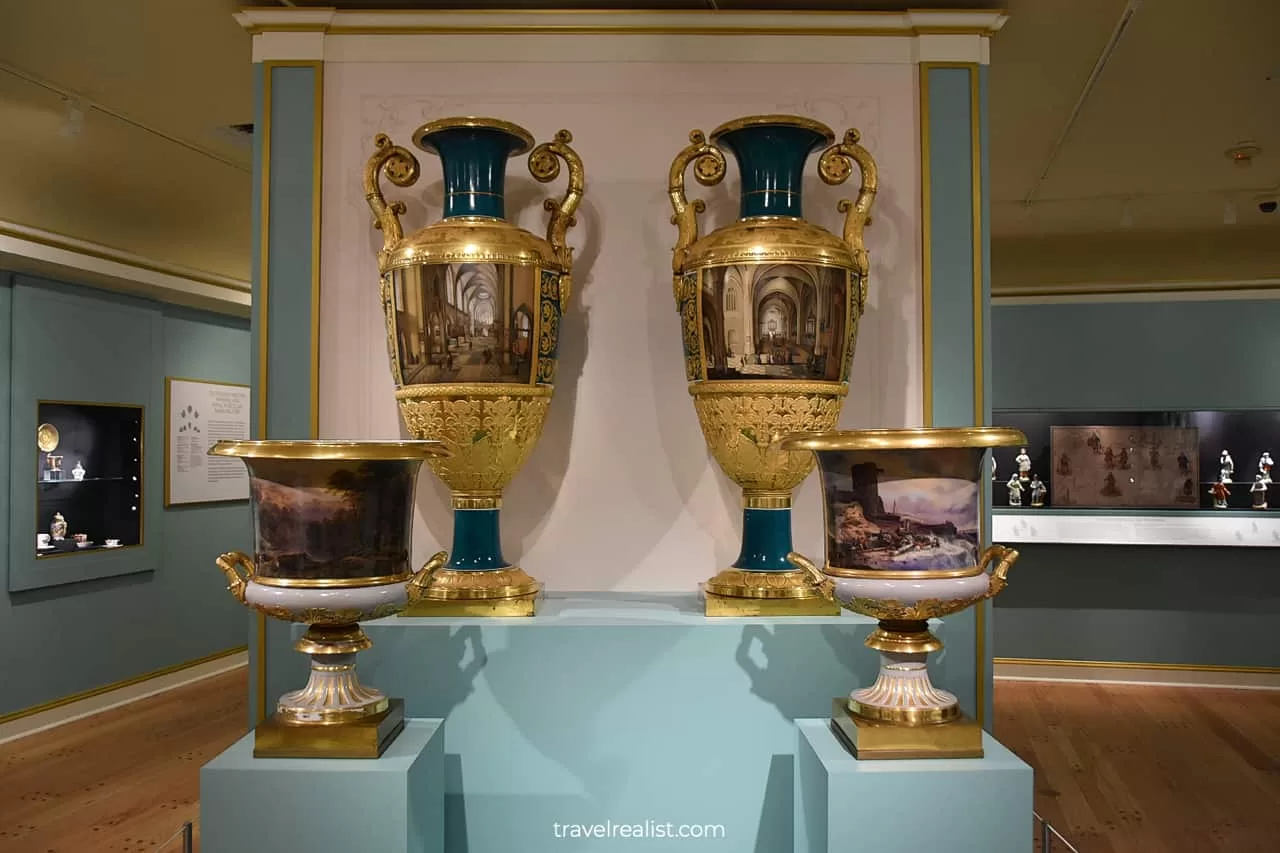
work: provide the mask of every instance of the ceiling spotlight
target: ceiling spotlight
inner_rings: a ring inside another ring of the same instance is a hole
[[[1224,155],[1238,166],[1245,167],[1251,166],[1252,160],[1262,152],[1261,147],[1254,141],[1242,141],[1224,151]]]
[[[65,111],[64,121],[59,133],[64,137],[73,137],[78,135],[82,130],[85,116],[83,106],[73,98],[64,98],[63,103]]]
[[[1233,200],[1229,199],[1225,202],[1223,214],[1223,224],[1229,226],[1237,224],[1237,209]]]
[[[1128,201],[1126,201],[1122,209],[1120,220],[1120,224],[1122,228],[1131,228],[1133,225],[1133,215]]]

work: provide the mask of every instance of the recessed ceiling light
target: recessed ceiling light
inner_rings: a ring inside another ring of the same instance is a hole
[[[1240,166],[1246,167],[1252,165],[1252,160],[1260,154],[1262,150],[1258,144],[1252,141],[1242,141],[1227,149],[1223,154],[1229,159]]]

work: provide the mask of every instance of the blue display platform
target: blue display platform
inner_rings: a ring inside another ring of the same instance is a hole
[[[794,841],[794,719],[829,714],[831,698],[874,680],[879,657],[862,643],[875,623],[860,616],[719,619],[704,617],[698,594],[558,593],[541,600],[533,618],[389,618],[364,625],[375,646],[359,656],[360,679],[404,700],[409,717],[446,718],[446,850],[452,853],[550,853],[652,849],[662,833],[688,836],[660,841],[663,850],[788,853]],[[971,695],[974,678],[972,643],[939,625],[934,629],[969,654],[938,655],[933,677],[940,686]],[[305,657],[296,654],[295,684],[305,679]]]
[[[356,850],[383,853],[440,853],[443,849],[443,750],[445,731],[442,720],[412,718],[379,759],[317,759],[253,758],[253,733],[241,739],[202,768],[200,778],[201,853],[351,853]]]
[[[988,734],[983,735],[985,757],[980,759],[858,760],[852,757],[830,729],[829,718],[798,720],[795,853],[841,853],[866,850],[881,853],[910,853],[927,850],[949,853],[1029,853],[1033,848],[1033,769]]]

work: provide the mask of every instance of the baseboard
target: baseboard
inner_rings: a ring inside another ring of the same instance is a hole
[[[1209,666],[1174,664],[994,658],[994,679],[1012,681],[1039,681],[1249,689],[1280,690],[1280,668]]]
[[[0,744],[43,731],[162,693],[247,665],[246,647],[238,647],[141,676],[0,717]]]

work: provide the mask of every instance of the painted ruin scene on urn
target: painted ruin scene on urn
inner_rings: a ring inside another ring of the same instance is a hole
[[[827,552],[829,565],[836,568],[900,571],[964,570],[978,564],[980,520],[978,482],[971,474],[974,452],[968,449],[934,450],[926,453],[912,450],[820,454],[821,475],[827,508]]]
[[[445,383],[550,381],[550,371],[537,369],[538,358],[555,358],[559,308],[554,299],[540,306],[538,281],[540,271],[537,267],[491,263],[453,263],[401,268],[388,272],[395,333],[393,356],[400,386]]]
[[[851,327],[857,316],[850,316],[848,295],[850,274],[846,269],[801,263],[771,263],[712,267],[702,270],[700,296],[706,380],[769,379],[846,382],[851,352]]]
[[[273,578],[283,581],[337,581],[377,578],[407,578],[416,468],[401,460],[358,461],[342,460],[323,461],[311,460],[304,466],[291,460],[248,459],[251,469],[251,499],[254,511],[256,581],[269,584]]]

